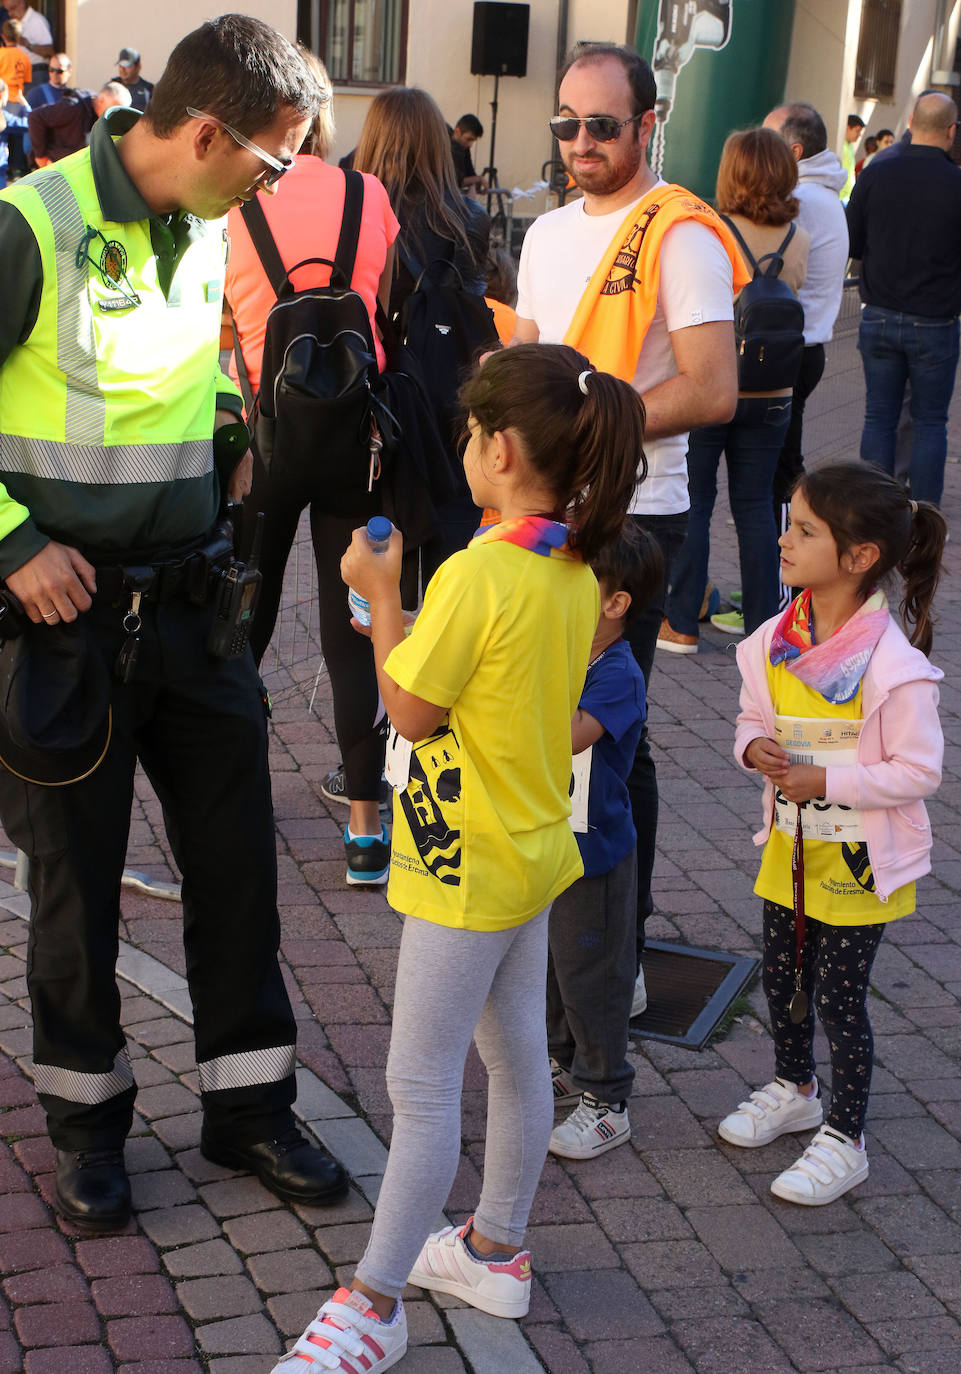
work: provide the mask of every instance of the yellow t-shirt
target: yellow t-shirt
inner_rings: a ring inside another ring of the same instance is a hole
[[[884,923],[909,914],[915,910],[915,885],[913,881],[894,891],[885,903],[877,896],[864,840],[837,842],[805,838],[803,847],[805,907],[806,915],[834,926]],[[773,666],[767,661],[767,679],[776,716],[806,719],[832,719],[858,721],[863,719],[861,686],[852,701],[834,705],[816,690],[799,680],[783,663]],[[793,828],[789,833],[774,826],[766,843],[754,893],[788,908],[793,908],[792,873]]]
[[[582,874],[583,868],[570,824],[571,722],[583,685],[599,608],[599,589],[593,573],[580,559],[538,553],[501,540],[474,543],[445,562],[432,580],[412,634],[389,654],[385,670],[402,688],[449,711],[447,720],[431,738],[413,744],[408,785],[396,794],[388,898],[394,909],[448,926],[483,931],[510,928],[532,918]]]

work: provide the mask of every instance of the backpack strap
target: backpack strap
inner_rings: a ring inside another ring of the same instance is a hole
[[[287,272],[257,194],[241,206],[241,214],[262,265],[275,294],[279,295],[287,279]]]
[[[759,266],[741,233],[733,222],[730,217],[724,214],[719,214],[721,218],[735,237],[746,260],[751,268],[752,272],[756,275],[759,270]]]
[[[342,272],[348,287],[352,280],[361,227],[364,192],[363,177],[361,173],[352,169],[345,169],[345,198],[340,233],[335,254],[335,264]]]
[[[796,221],[791,221],[784,239],[775,251],[762,255],[761,259],[755,259],[746,242],[734,223],[727,215],[721,214],[722,219],[734,235],[755,277],[761,275],[775,278],[779,277],[784,265],[783,255],[794,236],[796,231]],[[768,263],[766,267],[762,268],[762,263]]]

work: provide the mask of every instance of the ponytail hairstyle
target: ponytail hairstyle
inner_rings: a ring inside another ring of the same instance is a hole
[[[947,531],[946,522],[935,504],[911,501],[902,485],[892,476],[864,461],[829,463],[802,474],[794,489],[802,494],[813,512],[829,526],[840,556],[859,543],[875,543],[880,551],[880,561],[865,574],[858,590],[863,602],[891,571],[897,569],[905,582],[899,609],[906,625],[912,628],[909,641],[927,655],[931,650],[934,622],[931,607],[940,576],[942,555]]]
[[[571,543],[589,563],[620,532],[637,483],[646,477],[647,465],[643,449],[645,410],[639,395],[631,386],[610,374],[591,370],[588,360],[571,347],[555,344],[525,344],[493,353],[461,389],[460,399],[486,436],[512,429],[522,440],[525,457],[534,473],[555,495],[554,515],[571,526]]]

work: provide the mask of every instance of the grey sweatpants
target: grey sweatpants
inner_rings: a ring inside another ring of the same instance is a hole
[[[492,1241],[519,1247],[523,1242],[530,1208],[546,1156],[553,1122],[553,1101],[545,1031],[548,908],[528,922],[504,931],[479,932],[448,928],[408,915],[401,940],[387,1080],[395,1117],[389,1158],[366,1251],[356,1277],[385,1296],[399,1297],[421,1248],[445,1204],[457,1170],[461,1147],[461,1097],[466,1056],[473,1037],[487,1069],[489,1081],[483,1188],[475,1216],[476,1229]]]

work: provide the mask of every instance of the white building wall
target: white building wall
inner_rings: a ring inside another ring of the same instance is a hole
[[[862,8],[861,0],[796,0],[795,21],[785,101],[804,100],[816,106],[826,123],[831,146],[840,153],[848,113],[858,113],[865,122],[867,134],[886,126],[899,135],[905,129],[917,94],[931,84],[933,67],[940,66],[940,55],[934,52],[934,33],[938,9],[937,0],[903,0],[895,94],[890,100],[861,100],[854,97],[856,60]],[[953,40],[958,31],[961,0],[955,0],[948,8],[949,37]]]

